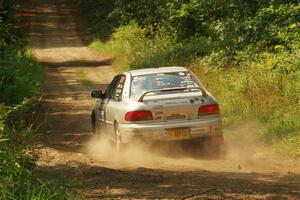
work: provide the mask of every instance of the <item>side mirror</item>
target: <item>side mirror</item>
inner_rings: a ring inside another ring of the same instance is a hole
[[[91,97],[96,98],[104,98],[104,96],[101,90],[95,90],[91,92]]]

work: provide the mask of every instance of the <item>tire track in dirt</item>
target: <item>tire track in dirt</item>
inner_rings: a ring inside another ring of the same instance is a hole
[[[24,22],[22,26],[30,42],[33,55],[45,68],[46,77],[43,97],[38,108],[38,114],[39,122],[44,122],[40,130],[46,137],[37,142],[40,149],[40,157],[38,163],[38,173],[42,176],[49,176],[66,179],[74,184],[74,191],[77,191],[82,198],[94,199],[111,198],[180,198],[212,188],[217,188],[226,195],[226,199],[300,199],[300,178],[299,161],[291,160],[287,161],[281,160],[277,157],[272,158],[260,157],[247,151],[243,154],[220,160],[199,160],[183,157],[167,157],[159,155],[154,156],[146,149],[141,148],[133,149],[121,158],[111,152],[110,148],[101,148],[106,145],[95,141],[92,136],[90,124],[90,112],[94,102],[90,97],[90,89],[78,82],[78,71],[82,72],[94,83],[93,88],[104,89],[115,73],[110,65],[111,59],[110,57],[90,49],[83,43],[84,29],[79,22],[76,6],[72,0],[29,0],[23,3],[21,14]],[[213,190],[208,193],[197,197],[203,199],[220,199],[220,194]],[[240,148],[231,150],[238,154]],[[255,149],[254,145],[247,148]],[[253,155],[257,157],[253,160]],[[238,167],[240,163],[242,167]]]

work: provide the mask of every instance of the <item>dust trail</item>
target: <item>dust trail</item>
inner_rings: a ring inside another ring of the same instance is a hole
[[[226,142],[226,155],[221,158],[216,159],[205,156],[197,156],[176,145],[167,148],[164,146],[150,146],[140,142],[131,143],[123,152],[117,152],[114,146],[108,139],[103,137],[101,138],[95,136],[91,138],[87,145],[89,154],[96,160],[106,164],[108,167],[121,168],[136,168],[140,167],[149,168],[156,168],[170,170],[202,170],[226,172],[269,172],[300,173],[300,167],[294,167],[299,165],[299,160],[285,158],[284,156],[279,154],[267,146],[260,140],[258,135],[263,129],[260,124],[253,122],[248,122],[233,127],[229,127],[233,134],[239,134],[235,139],[228,139]]]
[[[105,163],[109,163],[110,165],[114,165],[118,167],[134,167],[132,166],[149,167],[153,168],[156,166],[160,166],[161,162],[160,159],[163,157],[156,155],[154,155],[148,147],[144,144],[136,142],[130,144],[127,148],[120,152],[117,151],[112,141],[105,137],[93,136],[90,141],[88,145],[88,151],[94,159],[99,160]]]

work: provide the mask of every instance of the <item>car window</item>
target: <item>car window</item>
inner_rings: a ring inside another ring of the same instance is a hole
[[[131,97],[136,97],[140,95],[142,95],[143,92],[151,90],[170,88],[193,87],[198,87],[198,86],[193,78],[193,76],[188,72],[177,72],[173,73],[165,73],[149,74],[145,75],[135,76],[132,78],[131,87]]]
[[[120,76],[117,83],[116,82],[116,87],[114,89],[112,96],[113,99],[117,100],[121,100],[122,96],[122,93],[123,91],[126,78],[126,76],[124,75],[120,75]]]
[[[115,76],[111,83],[109,85],[107,89],[106,90],[105,94],[105,98],[113,99],[114,94],[117,84],[119,80],[120,76]]]

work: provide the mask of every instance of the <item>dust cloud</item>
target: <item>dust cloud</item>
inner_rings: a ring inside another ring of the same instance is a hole
[[[225,152],[223,156],[216,158],[207,156],[202,153],[195,150],[191,152],[191,148],[188,148],[176,145],[149,145],[136,141],[129,144],[123,151],[118,152],[110,140],[104,137],[99,137],[93,136],[87,145],[88,152],[93,159],[108,167],[117,168],[148,168],[181,171],[198,170],[228,172],[257,172],[271,173],[275,172],[292,173],[300,173],[299,160],[291,159],[279,154],[262,142],[259,136],[263,128],[260,124],[253,122],[248,122],[241,124],[226,128],[225,132],[230,132],[227,140],[225,137]]]
[[[126,148],[119,152],[117,150],[113,143],[109,138],[105,137],[93,136],[88,144],[88,151],[92,157],[96,160],[113,165],[117,167],[123,168],[130,167],[149,167],[153,168],[158,165],[160,165],[160,161],[162,157],[152,154],[147,145],[139,142],[135,142],[130,144]]]

